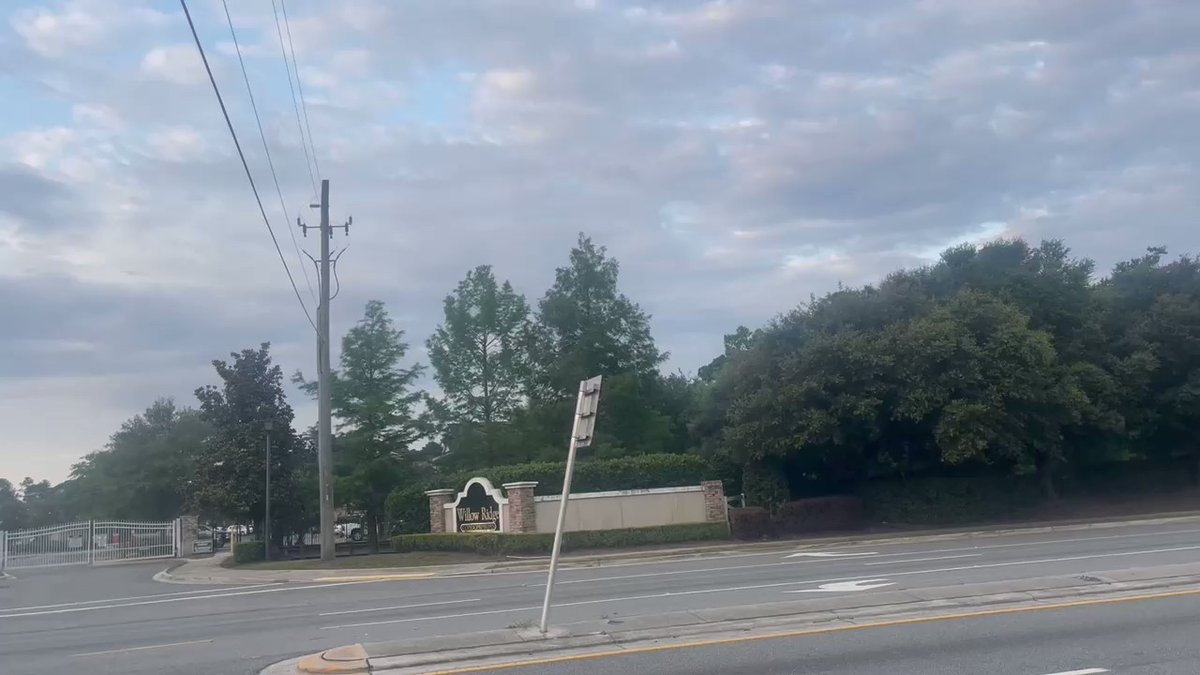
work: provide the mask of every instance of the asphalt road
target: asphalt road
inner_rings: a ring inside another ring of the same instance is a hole
[[[563,662],[548,665],[488,671],[497,675],[591,675],[603,673],[643,673],[649,675],[727,675],[731,673],[752,673],[756,675],[1006,675],[1102,675],[1195,675],[1200,669],[1200,597],[1186,597],[875,628],[788,638],[777,638]]]
[[[0,661],[4,675],[53,672],[126,673],[253,673],[273,661],[338,645],[460,633],[530,624],[539,616],[545,573],[520,572],[419,580],[297,584],[210,588],[159,584],[149,579],[163,563],[21,572],[16,580],[0,582]],[[934,542],[841,546],[790,558],[788,551],[755,551],[682,561],[629,563],[599,568],[562,570],[555,594],[555,624],[682,610],[802,599],[810,594],[872,591],[820,590],[822,585],[871,580],[867,586],[892,590],[1123,569],[1200,561],[1200,523],[1178,523]]]

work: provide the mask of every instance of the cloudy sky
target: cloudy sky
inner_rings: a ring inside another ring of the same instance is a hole
[[[693,371],[720,350],[721,334],[741,323],[757,324],[838,282],[866,283],[897,267],[923,264],[951,243],[1009,235],[1060,237],[1104,268],[1153,244],[1195,251],[1200,184],[1200,3],[1182,0],[734,0],[645,2],[609,0],[289,0],[287,8],[320,174],[331,180],[333,222],[355,217],[340,273],[343,290],[334,307],[334,332],[344,332],[369,298],[383,299],[417,346],[439,320],[441,298],[474,264],[489,263],[533,300],[543,293],[580,230],[589,233],[621,261],[624,290],[653,315],[653,330],[675,368]],[[313,338],[266,233],[177,2],[166,0],[5,0],[0,7],[0,418],[0,477],[62,479],[78,456],[101,446],[118,424],[164,394],[192,404],[194,387],[213,380],[210,359],[268,340],[284,370],[313,369]],[[271,0],[229,0],[290,219],[317,216]],[[220,1],[191,0],[196,23],[301,293],[313,305],[262,150]],[[312,406],[296,398],[301,422],[312,420]]]

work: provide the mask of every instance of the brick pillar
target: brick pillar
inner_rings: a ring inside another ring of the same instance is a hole
[[[703,489],[705,509],[706,521],[713,522],[723,522],[727,520],[727,505],[725,498],[722,481],[702,481],[701,486]]]
[[[453,501],[457,492],[453,489],[441,489],[424,492],[429,499],[430,529],[430,533],[447,533],[447,528],[444,506]]]
[[[532,533],[537,531],[534,492],[537,482],[533,481],[530,482],[514,482],[503,485],[508,501],[508,531],[515,533]]]
[[[198,538],[198,518],[195,516],[186,515],[179,518],[180,526],[180,550],[177,557],[191,557],[195,555],[194,550],[194,544]]]

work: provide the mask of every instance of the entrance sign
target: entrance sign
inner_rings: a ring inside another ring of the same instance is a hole
[[[198,539],[193,542],[193,554],[213,553],[213,543],[212,539]]]
[[[451,506],[453,531],[459,533],[496,532],[506,531],[507,520],[504,507],[509,501],[485,478],[477,477],[470,480]]]
[[[562,541],[571,483],[577,448],[591,445],[599,399],[602,376],[598,376],[580,382],[577,404],[569,447],[553,545],[540,623],[540,630],[544,635],[548,630],[549,614],[557,565]]]

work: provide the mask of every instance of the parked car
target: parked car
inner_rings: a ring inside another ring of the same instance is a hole
[[[335,525],[335,538],[344,540],[348,539],[353,542],[362,542],[365,538],[366,533],[364,528],[358,523],[343,523]]]

